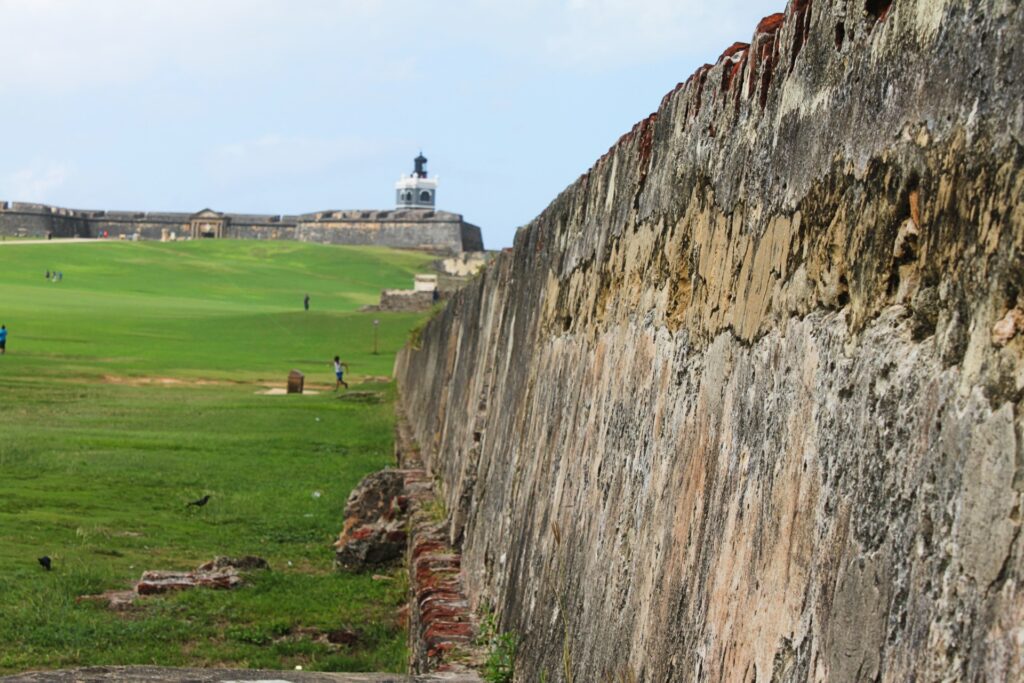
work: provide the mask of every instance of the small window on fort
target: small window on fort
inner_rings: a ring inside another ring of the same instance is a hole
[[[420,194],[420,201],[423,202],[429,202],[431,199],[431,195],[429,191],[422,191]]]
[[[412,193],[407,191],[407,192],[403,193],[402,200],[408,202],[412,201],[413,197]]]

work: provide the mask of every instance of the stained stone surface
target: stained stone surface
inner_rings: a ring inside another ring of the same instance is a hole
[[[405,472],[401,470],[385,470],[367,475],[351,493],[346,503],[344,527],[335,544],[335,562],[339,568],[356,571],[396,563],[405,557],[408,543],[408,499],[405,495]]]
[[[666,96],[656,114],[639,124],[517,236],[515,246],[451,301],[396,364],[406,414],[429,471],[443,482],[452,541],[461,545],[463,582],[472,604],[493,603],[503,628],[521,635],[520,680],[562,681],[567,659],[577,680],[716,681],[1024,680],[1024,551],[1020,538],[1024,465],[1024,9],[1017,0],[793,0],[782,14],[764,19],[748,44],[736,44]]]

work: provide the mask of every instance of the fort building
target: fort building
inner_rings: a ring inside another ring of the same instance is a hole
[[[396,208],[391,210],[330,210],[294,215],[273,215],[224,213],[208,208],[194,213],[150,212],[69,209],[41,204],[0,201],[0,236],[40,238],[115,238],[158,240],[181,239],[256,239],[291,240],[329,244],[368,245],[420,250],[448,254],[480,251],[484,249],[480,228],[465,221],[462,215],[435,209],[438,178],[427,178],[426,159],[421,153],[415,160],[413,174],[399,180],[396,186]]]

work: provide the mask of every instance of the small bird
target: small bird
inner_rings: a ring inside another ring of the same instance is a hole
[[[52,563],[50,556],[43,556],[38,558],[39,563],[45,570],[50,571]]]
[[[186,507],[192,506],[201,507],[207,504],[210,498],[210,495],[204,495],[203,497],[197,500],[187,503]]]

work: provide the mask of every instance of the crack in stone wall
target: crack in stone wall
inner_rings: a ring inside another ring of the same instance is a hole
[[[1010,680],[1024,677],[1021,510],[1024,499],[1024,146],[1024,9],[1014,0],[795,1],[664,97],[658,112],[636,126],[517,236],[515,247],[454,299],[396,364],[406,412],[430,473],[444,482],[452,541],[462,545],[463,579],[471,601],[497,605],[503,627],[521,634],[521,680],[563,680],[563,652],[568,651],[576,681],[635,676],[639,681]]]

